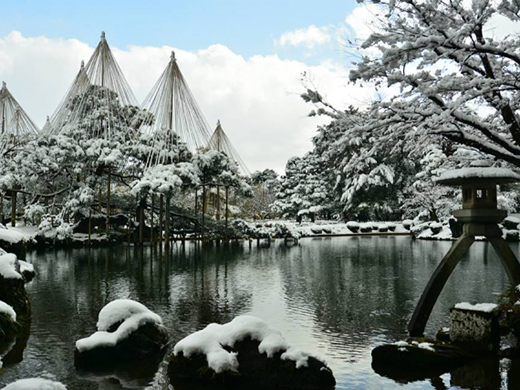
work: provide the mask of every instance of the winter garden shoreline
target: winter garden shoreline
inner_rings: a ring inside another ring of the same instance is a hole
[[[204,237],[197,233],[172,234],[169,242],[173,244],[178,242],[193,241],[201,242],[208,245],[242,241],[259,241],[283,240],[296,242],[302,238],[359,237],[384,236],[409,236],[414,239],[431,240],[455,240],[462,228],[453,217],[443,223],[437,222],[414,220],[406,220],[399,222],[369,222],[361,223],[355,222],[319,221],[312,223],[277,220],[263,221],[248,221],[237,219],[230,222],[231,230],[227,238],[215,231],[206,231]],[[34,226],[8,227],[0,225],[0,247],[11,252],[22,254],[27,250],[53,248],[101,247],[116,244],[133,246],[162,244],[166,241],[157,239],[140,242],[130,239],[127,234],[115,232],[107,237],[105,234],[93,234],[89,236],[83,233],[73,233],[62,235],[57,229],[53,231],[41,232]],[[511,215],[504,220],[501,225],[503,236],[507,241],[514,242],[520,241],[519,218],[515,215]]]

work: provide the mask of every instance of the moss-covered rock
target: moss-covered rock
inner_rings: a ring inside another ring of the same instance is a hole
[[[205,355],[193,355],[188,358],[184,357],[182,352],[171,356],[168,368],[169,379],[176,389],[186,387],[206,388],[245,389],[306,389],[310,390],[333,389],[336,382],[330,369],[321,361],[313,357],[309,357],[307,367],[296,368],[296,363],[292,360],[281,360],[282,351],[275,353],[273,357],[269,357],[264,353],[259,352],[259,341],[247,338],[238,342],[231,348],[225,347],[228,351],[237,353],[237,358],[239,365],[238,371],[225,371],[217,373],[209,367]]]

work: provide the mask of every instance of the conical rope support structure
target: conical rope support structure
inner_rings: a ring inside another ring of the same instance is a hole
[[[5,82],[3,82],[0,91],[0,152],[5,150],[14,145],[27,141],[27,140],[37,136],[39,129],[26,113],[17,101],[9,91]]]
[[[154,155],[150,156],[147,166],[167,163],[165,154],[161,152],[160,148],[172,149],[178,140],[185,143],[193,153],[198,149],[206,147],[210,136],[210,129],[196,101],[187,84],[177,63],[174,53],[172,52],[171,59],[167,66],[141,106],[153,115],[155,119],[153,123],[148,123],[144,126],[143,131],[152,133],[154,137],[154,144],[160,147],[154,147]]]
[[[103,108],[110,112],[111,108],[110,103],[113,98],[107,96],[108,90],[116,93],[119,103],[123,106],[131,105],[138,106],[138,103],[131,89],[114,57],[103,32],[100,41],[93,54],[85,66],[82,65],[74,81],[68,90],[64,98],[50,119],[52,134],[59,134],[67,126],[72,126],[81,120],[90,103],[87,93],[89,89],[94,93],[99,94],[99,98],[107,105]],[[106,129],[103,135],[106,138],[110,138],[110,123],[106,123],[103,127]],[[100,88],[94,88],[95,85]]]
[[[218,121],[217,126],[207,145],[208,149],[215,150],[224,153],[229,157],[233,159],[238,165],[241,171],[242,175],[247,176],[251,175],[246,165],[232,144],[230,140],[227,136],[222,127],[220,121]]]

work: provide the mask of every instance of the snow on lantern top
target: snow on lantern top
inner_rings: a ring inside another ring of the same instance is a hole
[[[471,163],[469,167],[444,172],[437,181],[438,184],[453,186],[462,186],[462,210],[457,210],[453,213],[461,222],[488,223],[496,223],[500,221],[507,215],[506,210],[497,210],[497,185],[516,182],[520,181],[520,176],[509,169],[503,168],[491,167],[491,163],[486,160],[478,160]]]
[[[485,183],[502,184],[516,182],[520,181],[520,175],[508,169],[504,168],[491,167],[491,163],[487,160],[476,160],[471,163],[469,167],[443,172],[437,181],[438,184],[453,186],[464,185],[468,183]]]

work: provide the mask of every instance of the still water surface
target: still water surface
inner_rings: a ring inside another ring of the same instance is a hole
[[[95,375],[76,371],[73,364],[74,342],[94,332],[99,310],[110,301],[120,298],[135,299],[161,315],[174,343],[211,322],[224,323],[243,313],[258,316],[280,331],[290,343],[325,359],[333,370],[340,389],[409,389],[456,388],[449,373],[434,381],[428,380],[402,385],[375,373],[371,367],[371,350],[379,344],[405,339],[407,322],[428,279],[451,243],[431,241],[414,241],[407,237],[337,237],[328,238],[302,239],[298,245],[277,242],[248,245],[241,243],[201,249],[196,243],[174,244],[170,254],[150,248],[120,247],[50,251],[28,253],[27,260],[35,265],[37,277],[26,286],[32,302],[31,334],[21,362],[6,366],[0,374],[0,387],[17,379],[38,376],[59,380],[72,389],[84,389],[163,388],[162,365],[154,380],[137,380],[125,376]],[[458,301],[496,302],[496,298],[508,285],[507,277],[491,247],[487,243],[477,242],[461,262],[448,282],[433,312],[427,330],[431,334],[446,323],[448,310]],[[515,387],[508,378],[508,363],[502,362],[498,374],[503,389]],[[512,248],[518,254],[518,245]]]

